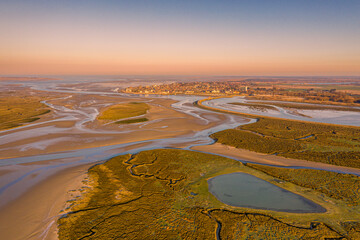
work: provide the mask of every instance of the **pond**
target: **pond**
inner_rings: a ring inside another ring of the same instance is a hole
[[[217,176],[208,180],[209,190],[217,199],[224,203],[232,206],[259,209],[271,210],[283,212],[306,213],[313,213],[326,212],[326,209],[319,205],[297,194],[293,193],[247,173],[236,172],[234,173]]]

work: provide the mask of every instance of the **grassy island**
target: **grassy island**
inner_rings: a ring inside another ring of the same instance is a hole
[[[134,117],[146,114],[146,113],[150,108],[151,107],[147,104],[142,102],[131,102],[129,103],[119,104],[111,106],[107,108],[102,112],[101,113],[98,118],[100,120],[110,121],[114,121],[122,119]],[[125,123],[133,123],[131,122],[123,122]]]
[[[358,206],[348,206],[343,199],[334,199],[312,189],[299,186],[290,182],[282,183],[271,175],[265,174],[263,168],[259,171],[252,166],[248,167],[239,162],[223,157],[190,151],[165,149],[140,152],[135,155],[123,155],[115,157],[104,163],[96,165],[89,169],[88,186],[85,186],[82,196],[73,200],[68,213],[58,220],[60,239],[218,239],[297,239],[301,237],[305,239],[342,239],[346,237],[351,238],[357,234],[353,229],[360,219],[357,215]],[[219,175],[238,171],[246,172],[316,201],[329,210],[325,213],[310,213],[306,214],[277,212],[273,211],[232,207],[222,203],[208,192],[207,179]],[[344,184],[352,185],[350,180]],[[323,186],[321,181],[318,186]]]

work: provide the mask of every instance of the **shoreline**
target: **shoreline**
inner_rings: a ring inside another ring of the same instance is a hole
[[[23,222],[26,227],[20,234],[24,234],[16,238],[17,231],[17,226],[11,227],[12,232],[9,233],[9,228],[7,228],[7,234],[13,238],[10,239],[35,239],[40,236],[44,239],[57,239],[57,226],[56,219],[61,215],[60,211],[66,207],[67,201],[74,198],[69,191],[77,191],[85,184],[81,181],[86,178],[88,169],[97,163],[89,163],[77,166],[60,171],[47,178],[27,191],[23,196],[3,207],[4,208],[10,208],[5,211],[1,209],[3,213],[0,219],[0,227],[4,222],[13,221],[19,223]],[[238,149],[217,143],[211,145],[195,146],[190,149],[210,153],[221,154],[226,156],[249,160],[256,163],[268,164],[287,167],[293,166],[316,167],[325,167],[334,169],[340,169],[343,171],[351,171],[356,170],[360,175],[360,169],[355,169],[307,161],[303,160],[289,159],[281,157],[253,152],[246,150]],[[41,223],[37,222],[33,224],[29,224],[29,217],[37,216],[42,217],[45,221]],[[20,212],[23,207],[28,211],[26,216],[22,216]],[[6,217],[8,211],[10,218]],[[46,200],[41,197],[46,196]],[[45,204],[40,203],[45,201]],[[30,226],[34,226],[32,229]]]
[[[0,208],[2,212],[0,216],[0,230],[4,239],[57,239],[56,228],[57,228],[56,219],[61,215],[60,211],[66,207],[67,201],[75,198],[68,191],[75,192],[83,186],[82,181],[87,175],[88,168],[100,162],[102,155],[91,153],[83,155],[91,162],[83,163],[76,163],[71,166],[67,165],[73,160],[68,159],[80,156],[66,156],[66,154],[58,160],[44,159],[51,153],[56,153],[64,148],[64,153],[77,148],[80,139],[88,140],[94,136],[94,142],[84,142],[88,145],[101,145],[101,143],[107,143],[106,139],[98,139],[91,133],[86,132],[79,136],[79,131],[74,132],[72,128],[78,122],[82,123],[82,119],[88,119],[86,117],[76,120],[70,120],[73,124],[55,123],[60,130],[66,129],[67,131],[50,135],[51,139],[56,139],[63,136],[74,137],[72,142],[68,140],[41,149],[33,148],[28,151],[21,152],[24,157],[29,157],[31,161],[27,163],[6,165],[2,166],[3,183],[7,192],[2,195],[4,203]],[[125,131],[121,133],[114,133],[118,126],[110,126],[104,131],[114,131],[110,134],[115,138],[109,140],[109,144],[104,144],[107,146],[114,142],[121,143],[138,142],[130,145],[125,144],[119,149],[111,149],[105,154],[116,155],[148,144],[140,141],[146,139],[150,144],[157,139],[183,137],[185,141],[165,143],[172,147],[185,147],[189,143],[190,137],[196,133],[205,131],[227,123],[234,124],[234,118],[215,113],[194,109],[196,113],[190,112],[193,108],[187,110],[186,105],[191,103],[179,103],[185,105],[184,112],[171,105],[180,101],[169,99],[157,99],[150,102],[153,106],[148,114],[153,121],[149,124],[127,126],[128,130],[132,130],[130,135]],[[6,136],[8,141],[13,140],[6,145],[2,144],[3,155],[10,158],[4,161],[10,161],[12,155],[7,148],[16,147],[11,150],[18,152],[17,147],[28,143],[45,141],[49,143],[49,137],[47,128],[43,135],[39,135],[39,126],[53,126],[54,122],[35,125],[31,124],[25,127],[11,130],[13,139]],[[84,127],[92,129],[97,127],[96,122]],[[103,126],[96,134],[103,135]],[[28,134],[28,138],[23,138],[25,128]],[[244,121],[242,117],[238,117],[237,123]],[[13,199],[8,199],[10,193],[14,194]],[[182,126],[181,131],[177,131],[178,125]],[[20,138],[20,142],[16,141],[16,137]],[[78,100],[84,100],[82,95]],[[42,161],[37,157],[42,155]],[[18,226],[23,226],[20,232]],[[1,133],[3,137],[8,134]],[[200,140],[194,139],[195,143]],[[10,188],[5,186],[11,184]],[[137,130],[135,135],[133,130]]]
[[[68,200],[75,198],[70,191],[75,190],[75,192],[80,189],[83,185],[82,181],[86,178],[89,167],[96,163],[87,163],[58,171],[32,187],[19,197],[0,208],[2,214],[0,216],[0,230],[4,239],[57,239],[57,218],[62,215],[61,211],[65,209]],[[21,231],[18,230],[21,225]]]
[[[0,219],[0,229],[6,239],[57,239],[57,218],[62,215],[61,211],[65,209],[68,201],[75,197],[72,193],[79,193],[79,189],[85,185],[82,181],[86,178],[88,169],[97,163],[94,162],[63,169],[46,178],[28,190],[18,198],[5,205],[0,208],[2,212]],[[247,160],[256,163],[288,167],[292,166],[299,167],[324,167],[329,169],[345,171],[356,171],[360,176],[360,169],[355,169],[307,161],[303,160],[289,159],[277,156],[258,153],[223,145],[219,143],[216,143],[211,145],[195,146],[190,149],[211,154],[218,154],[243,160]],[[21,232],[18,231],[18,224],[24,226]],[[8,224],[11,222],[17,224]],[[5,229],[1,229],[2,225]]]
[[[348,167],[326,164],[327,163],[314,162],[305,160],[297,159],[286,158],[284,157],[259,153],[243,149],[239,149],[231,146],[224,145],[220,143],[216,143],[209,145],[195,146],[190,149],[193,150],[211,154],[218,154],[223,156],[237,159],[241,161],[248,161],[254,163],[263,164],[272,166],[287,167],[295,167],[314,168],[327,171],[340,171],[346,174],[353,174],[360,175],[360,169]]]
[[[102,161],[94,161],[89,163],[78,163],[70,167],[60,167],[54,172],[50,172],[50,175],[38,182],[12,201],[0,207],[2,213],[0,217],[0,230],[4,239],[57,239],[57,218],[62,215],[61,211],[68,205],[67,201],[73,199],[75,194],[79,194],[79,189],[86,184],[81,181],[86,179],[88,168]],[[102,136],[108,131],[118,130],[119,126],[98,126],[96,122],[91,122],[87,125],[84,125],[84,129],[99,130],[95,133],[87,132],[72,132],[70,128],[78,122],[73,120],[73,125],[69,123],[65,126],[58,123],[60,127],[68,127],[66,132],[51,135],[55,139],[73,133],[71,150],[90,148],[103,144],[107,146],[117,143],[123,144],[146,139],[146,141],[161,139],[165,137],[184,137],[222,124],[235,118],[239,124],[241,119],[246,122],[247,114],[235,113],[230,119],[222,113],[234,114],[230,111],[214,110],[210,107],[204,106],[200,103],[208,99],[198,101],[198,109],[194,108],[199,117],[194,117],[186,111],[182,112],[171,106],[176,100],[162,99],[156,99],[151,102],[152,109],[148,114],[152,121],[142,125],[134,125],[125,127],[133,133],[120,132],[115,135],[109,134],[109,139],[96,139],[97,135]],[[343,169],[349,171],[356,170],[360,176],[360,169],[355,169],[295,159],[289,159],[271,155],[261,154],[245,150],[237,149],[217,143],[210,145],[194,146],[190,150],[202,151],[209,154],[218,154],[227,157],[270,165],[285,166],[323,167],[329,169]],[[38,156],[42,153],[46,155],[67,147],[69,138],[67,141],[47,146],[43,149],[32,148],[24,153],[33,156]],[[134,145],[126,146],[122,149],[114,149],[113,153],[120,156],[127,149],[132,149],[137,146],[145,146],[149,143],[139,142]],[[20,143],[25,146],[29,142],[37,142],[48,139],[48,135],[43,136],[31,137]],[[173,143],[171,147],[185,148],[188,143]],[[36,131],[37,125],[25,127],[29,130]],[[15,141],[4,147],[12,147],[20,142]],[[51,126],[55,122],[47,123],[40,123],[39,125]],[[87,141],[92,137],[95,142],[80,142]],[[211,111],[202,113],[201,108]],[[22,128],[13,131],[21,133]],[[178,126],[182,126],[181,131],[177,131]],[[11,156],[12,151],[4,152]],[[53,160],[47,160],[51,166]],[[203,123],[203,118],[209,123]],[[30,177],[37,178],[36,174]],[[21,232],[17,229],[22,226]],[[18,152],[17,148],[11,149]],[[23,163],[29,165],[33,163]]]
[[[194,106],[198,107],[198,108],[207,110],[220,113],[224,113],[242,116],[242,117],[259,119],[262,118],[266,118],[276,120],[285,120],[287,121],[307,123],[324,125],[333,126],[338,126],[352,128],[360,128],[359,126],[351,125],[340,124],[330,123],[317,122],[309,120],[300,120],[277,117],[270,116],[266,116],[248,113],[244,113],[231,110],[227,110],[219,108],[207,106],[202,104],[203,102],[221,98],[223,97],[210,98],[202,99],[195,102],[194,101]]]
[[[349,104],[349,103],[336,102],[328,101],[323,102],[321,101],[312,101],[310,100],[304,101],[288,100],[290,99],[294,99],[290,97],[286,99],[276,98],[270,98],[269,99],[267,95],[257,95],[253,96],[238,94],[217,94],[203,93],[205,94],[197,93],[188,94],[186,93],[173,93],[173,94],[157,92],[142,93],[138,92],[120,92],[118,93],[133,95],[139,95],[137,96],[145,95],[149,95],[170,96],[198,96],[212,98],[244,97],[251,101],[252,100],[278,101],[295,103],[304,104],[322,104],[339,107],[360,107],[360,104],[354,103]]]

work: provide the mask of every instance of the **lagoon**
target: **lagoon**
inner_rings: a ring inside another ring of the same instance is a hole
[[[237,207],[271,210],[283,212],[306,213],[313,213],[326,212],[326,209],[319,205],[297,194],[291,192],[247,173],[237,172],[234,173],[217,176],[208,180],[209,190],[217,199],[226,204]]]

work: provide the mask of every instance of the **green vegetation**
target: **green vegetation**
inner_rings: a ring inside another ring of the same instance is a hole
[[[65,218],[59,220],[60,228],[59,239],[79,239],[88,236],[89,239],[110,239],[117,238],[156,239],[175,238],[179,235],[183,238],[197,238],[208,239],[214,236],[216,223],[199,209],[193,208],[184,208],[181,199],[186,201],[191,195],[188,189],[183,189],[186,185],[202,178],[201,174],[209,174],[210,172],[241,164],[232,160],[221,158],[222,162],[216,163],[219,157],[208,159],[204,153],[194,157],[191,152],[172,150],[143,151],[132,158],[128,155],[116,157],[103,164],[92,167],[89,171],[89,175],[94,182],[92,190],[80,205],[74,206],[73,211]],[[208,171],[213,163],[214,167]]]
[[[134,119],[122,120],[114,122],[117,124],[129,124],[136,123],[145,122],[149,120],[146,118],[136,118]]]
[[[5,96],[7,97],[2,96],[0,99],[0,130],[12,128],[20,126],[25,123],[33,122],[40,119],[38,116],[46,114],[50,112],[46,105],[40,102],[42,100],[40,97],[30,96],[19,97],[13,96]]]
[[[278,138],[268,137],[245,131],[234,129],[229,129],[210,135],[214,138],[219,142],[223,144],[233,146],[233,147],[247,149],[251,151],[255,151],[269,154],[273,154],[281,152],[289,152],[298,151],[302,148],[300,143],[296,141],[293,141],[289,139],[284,139]]]
[[[307,86],[315,87],[319,88],[323,90],[327,90],[336,89],[337,91],[340,90],[348,90],[346,91],[359,90],[360,92],[360,85],[358,84],[335,84],[337,85],[331,84],[310,84]]]
[[[151,107],[147,104],[142,102],[132,102],[128,103],[120,104],[112,106],[111,106],[103,111],[99,117],[97,118],[100,120],[109,120],[113,121],[121,119],[133,117],[145,114],[150,108]]]
[[[325,225],[321,223],[313,223],[310,228],[295,227],[282,222],[269,216],[258,214],[239,213],[225,210],[216,210],[211,212],[212,216],[222,223],[221,239],[341,239],[341,236],[333,231]]]
[[[348,222],[343,222],[342,225],[346,231],[349,239],[360,239],[360,222],[352,221],[346,221]]]
[[[335,125],[314,123],[266,118],[261,117],[256,123],[241,126],[237,129],[230,129],[215,133],[211,137],[224,144],[253,151],[269,154],[275,154],[285,157],[326,163],[336,165],[360,168],[360,128],[356,127],[339,126]]]
[[[286,185],[282,187],[292,187],[295,192],[301,190],[304,195],[321,202],[325,206],[330,209],[328,213],[306,214],[287,213],[230,207],[220,202],[208,192],[207,179],[222,174],[239,171],[249,172],[270,182],[273,178],[261,172],[245,166],[239,162],[224,157],[189,151],[164,149],[140,152],[136,155],[124,155],[116,157],[102,164],[96,165],[89,170],[90,186],[83,196],[72,202],[71,211],[58,220],[59,226],[59,239],[212,239],[216,239],[217,229],[221,239],[324,239],[328,238],[341,239],[343,235],[352,234],[352,225],[345,220],[351,216],[353,221],[351,224],[357,224],[358,218],[357,209],[353,210],[357,213],[349,215],[350,210],[349,206],[342,206],[347,215],[342,215],[343,210],[334,210],[330,198],[325,197],[322,202],[309,190],[293,185]],[[324,221],[336,224],[340,231],[336,231]],[[344,183],[350,187],[354,184],[350,180]]]
[[[326,171],[309,169],[291,169],[275,167],[272,167],[254,164],[247,164],[247,166],[263,172],[267,174],[283,180],[288,181],[300,186],[313,189],[319,192],[323,193],[332,198],[336,199],[340,199],[349,204],[354,206],[360,205],[360,177],[350,174],[341,174],[339,173]]]

